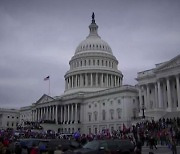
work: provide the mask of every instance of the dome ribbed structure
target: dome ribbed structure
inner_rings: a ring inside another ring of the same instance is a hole
[[[84,92],[93,92],[115,87],[120,86],[122,85],[122,81],[123,77],[122,73],[118,69],[118,62],[116,58],[113,54],[110,46],[104,41],[101,38],[98,34],[97,29],[98,31],[98,26],[95,22],[95,16],[93,12],[92,17],[92,21],[90,25],[89,26],[89,30],[90,30],[89,34],[84,41],[81,42],[76,49],[74,56],[71,59],[69,63],[70,65],[70,70],[66,72],[65,77],[65,93]]]
[[[95,24],[95,19],[92,19],[92,23],[89,26],[89,30],[90,30],[89,34],[85,40],[80,43],[76,49],[75,54],[78,54],[82,52],[96,51],[97,52],[103,52],[107,53],[112,54],[112,51],[110,46],[103,40],[101,38],[98,34],[98,27],[96,23]]]

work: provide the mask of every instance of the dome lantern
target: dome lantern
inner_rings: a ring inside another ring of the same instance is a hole
[[[93,36],[99,37],[100,39],[100,37],[97,32],[98,28],[98,26],[95,22],[95,15],[93,11],[92,18],[92,22],[89,26],[90,32],[88,37],[86,38]]]

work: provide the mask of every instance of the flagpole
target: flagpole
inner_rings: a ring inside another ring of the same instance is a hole
[[[50,95],[50,77],[49,79],[49,83],[48,92],[49,97]]]

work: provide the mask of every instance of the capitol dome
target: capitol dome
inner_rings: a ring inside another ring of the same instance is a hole
[[[107,53],[112,54],[112,51],[110,46],[103,40],[101,38],[98,34],[97,32],[98,28],[98,27],[95,22],[95,20],[93,17],[92,22],[89,27],[90,32],[88,37],[83,41],[80,43],[76,49],[75,54],[78,54],[82,52],[96,51],[97,52],[103,52]]]
[[[90,32],[86,39],[79,44],[76,49],[74,55],[69,62],[70,68],[70,70],[66,72],[65,76],[65,94],[67,94],[77,92],[91,92],[103,90],[114,87],[121,86],[123,77],[122,73],[118,69],[118,61],[114,55],[113,54],[110,46],[105,41],[101,39],[97,32],[98,28],[98,26],[95,21],[95,16],[93,12],[92,17],[92,21],[89,27]]]

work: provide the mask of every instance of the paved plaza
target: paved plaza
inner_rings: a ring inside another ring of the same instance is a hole
[[[172,154],[171,148],[170,150],[167,146],[157,146],[157,149],[150,150],[149,147],[145,146],[142,148],[142,154],[149,154],[150,151],[154,153],[155,154]],[[180,154],[180,146],[177,146],[177,154]]]

